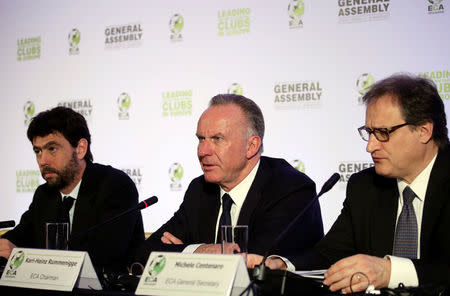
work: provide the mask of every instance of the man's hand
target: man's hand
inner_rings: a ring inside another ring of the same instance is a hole
[[[282,260],[278,257],[275,256],[273,257],[266,258],[265,265],[271,269],[278,269],[285,270],[287,267],[284,261]],[[249,268],[253,268],[257,265],[261,264],[263,257],[263,256],[255,254],[248,254],[247,257],[247,267]]]
[[[250,268],[254,268],[256,266],[261,264],[263,257],[263,256],[256,254],[248,254],[247,257],[247,267]]]
[[[161,236],[161,241],[165,244],[183,244],[183,242],[179,239],[170,233],[168,232],[164,232],[162,238]]]
[[[366,290],[368,285],[374,285],[376,289],[387,287],[389,283],[391,268],[390,261],[391,260],[372,256],[359,254],[341,260],[332,265],[325,273],[325,279],[323,283],[329,287],[332,292],[340,290],[343,293],[348,293]],[[352,291],[350,288],[350,284],[352,284]],[[353,274],[352,282],[350,283]]]
[[[221,254],[237,254],[241,252],[240,248],[239,248],[238,244],[232,243],[226,243],[225,246],[225,251],[222,250],[222,244],[203,244],[198,247],[194,252],[195,253],[200,253]]]
[[[4,257],[8,259],[12,251],[16,246],[8,240],[3,238],[0,238],[0,257]]]
[[[202,244],[193,252],[196,253],[207,253],[218,254],[222,254],[222,245],[220,244]]]

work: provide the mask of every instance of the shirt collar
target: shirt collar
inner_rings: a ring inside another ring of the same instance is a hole
[[[257,171],[259,167],[260,162],[259,159],[257,163],[255,166],[249,174],[236,186],[229,192],[227,192],[220,187],[220,201],[222,204],[222,196],[226,193],[228,193],[231,197],[233,201],[236,206],[241,207],[244,202],[248,192],[255,178]]]
[[[436,154],[427,166],[411,183],[412,184],[408,184],[404,181],[397,179],[397,183],[399,191],[399,192],[403,192],[404,188],[408,185],[413,191],[415,193],[419,200],[424,201],[430,175],[431,175],[431,171],[437,157],[437,152]]]
[[[64,196],[69,196],[76,200],[78,196],[79,191],[82,179],[80,179],[80,180],[73,190],[68,194],[63,194],[65,193],[60,192],[62,198],[64,198]]]

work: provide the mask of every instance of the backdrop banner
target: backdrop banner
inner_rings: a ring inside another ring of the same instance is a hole
[[[0,65],[1,112],[0,124],[2,167],[0,182],[0,220],[19,219],[30,203],[36,187],[43,182],[26,132],[30,119],[38,113],[56,106],[67,106],[83,114],[87,119],[92,135],[92,150],[95,162],[112,165],[126,172],[135,182],[142,200],[153,195],[159,196],[159,201],[152,210],[143,212],[145,231],[154,231],[177,210],[190,181],[202,173],[196,155],[197,140],[195,133],[198,119],[211,97],[219,93],[233,93],[242,94],[256,101],[265,117],[264,155],[283,158],[313,179],[319,188],[334,171],[342,176],[336,187],[321,199],[325,231],[329,229],[339,213],[345,196],[346,183],[350,175],[374,165],[356,129],[365,122],[365,108],[360,99],[373,83],[394,73],[407,72],[430,78],[436,83],[449,114],[450,86],[450,66],[448,30],[450,26],[450,0],[338,0],[192,1],[137,0],[123,1],[33,1],[0,1]]]

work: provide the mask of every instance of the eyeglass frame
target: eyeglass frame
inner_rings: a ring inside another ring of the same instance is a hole
[[[412,125],[412,123],[406,122],[405,123],[398,125],[393,126],[389,128],[375,128],[373,129],[365,127],[367,126],[362,126],[357,129],[360,135],[363,140],[368,142],[370,139],[370,135],[373,134],[378,141],[383,142],[388,142],[390,138],[390,134],[392,133],[403,126]],[[366,140],[361,132],[364,130],[368,133],[368,137]],[[383,134],[387,136],[387,139],[385,140],[378,137],[379,134]]]

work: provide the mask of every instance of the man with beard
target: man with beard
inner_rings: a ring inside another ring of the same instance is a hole
[[[28,210],[22,215],[20,223],[0,239],[0,256],[8,258],[14,246],[23,247],[46,248],[46,222],[69,222],[70,228],[69,249],[88,251],[94,264],[99,270],[118,271],[123,270],[131,261],[137,244],[144,240],[144,234],[141,214],[128,215],[95,231],[80,235],[83,231],[138,204],[138,193],[132,180],[123,172],[112,167],[94,163],[90,149],[91,141],[89,130],[83,116],[69,108],[58,107],[38,114],[30,123],[27,135],[32,144],[41,173],[46,182],[38,187]]]

